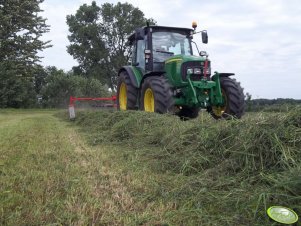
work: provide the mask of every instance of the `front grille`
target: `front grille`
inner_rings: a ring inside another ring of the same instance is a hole
[[[190,77],[192,81],[198,81],[202,79],[204,74],[204,62],[186,62],[182,64],[181,72],[182,80],[185,81],[187,80],[187,69],[190,68],[201,68],[201,74],[192,74]],[[210,61],[208,61],[207,67],[210,68]],[[208,78],[210,75],[207,74]]]

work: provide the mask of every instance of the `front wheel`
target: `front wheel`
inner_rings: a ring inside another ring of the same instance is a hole
[[[153,76],[145,79],[142,85],[141,92],[140,106],[143,111],[151,112],[164,113],[171,112],[174,105],[174,102],[171,89],[169,84],[166,78],[162,76]]]
[[[243,90],[239,83],[234,79],[232,79],[228,77],[221,77],[220,80],[221,89],[223,98],[225,103],[224,106],[212,106],[208,108],[209,113],[211,114],[213,118],[218,119],[224,118],[226,119],[237,118],[241,118],[244,113],[245,108],[244,95]]]

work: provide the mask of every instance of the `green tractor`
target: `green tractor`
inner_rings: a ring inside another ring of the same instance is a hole
[[[131,65],[122,67],[119,71],[118,75],[117,94],[117,108],[120,110],[141,110],[149,112],[166,113],[171,113],[179,116],[184,119],[195,118],[197,117],[201,108],[206,109],[215,119],[226,118],[239,118],[243,115],[245,106],[243,90],[238,82],[230,77],[234,73],[221,73],[215,72],[211,75],[211,63],[206,52],[201,50],[198,56],[194,56],[192,51],[193,37],[196,33],[201,33],[203,43],[208,43],[208,36],[206,31],[196,32],[197,23],[193,23],[193,29],[147,25],[146,27],[136,29],[134,33],[129,36],[128,42],[132,49]]]

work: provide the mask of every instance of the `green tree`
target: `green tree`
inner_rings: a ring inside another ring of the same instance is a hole
[[[147,21],[155,25],[155,20],[145,18],[143,12],[129,3],[122,3],[118,2],[116,5],[108,3],[103,4],[100,8],[94,0],[91,5],[83,4],[77,11],[75,15],[67,15],[67,23],[71,34],[68,38],[71,44],[68,47],[68,52],[78,61],[79,66],[74,68],[74,73],[83,74],[87,77],[94,77],[105,83],[113,90],[116,88],[116,79],[119,68],[128,62],[130,54],[129,46],[127,46],[127,37],[136,29],[134,28],[145,26]]]
[[[251,111],[252,109],[252,95],[251,94],[247,92],[245,96],[245,102],[247,106],[247,111]]]
[[[49,26],[44,23],[47,20],[38,15],[42,11],[39,6],[44,0],[0,0],[0,79],[0,107],[26,107],[36,99],[33,86],[34,86],[34,75],[41,57],[38,56],[38,52],[50,46],[49,41],[45,42],[40,40],[40,38],[44,33],[49,31]]]
[[[34,75],[34,85],[35,93],[39,95],[41,94],[42,87],[43,88],[46,84],[46,80],[49,73],[47,73],[47,69],[48,67],[45,68],[39,65],[38,65],[33,75]]]

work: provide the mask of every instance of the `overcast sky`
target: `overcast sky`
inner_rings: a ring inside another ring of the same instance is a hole
[[[212,71],[227,72],[234,72],[236,78],[253,98],[290,98],[301,99],[301,2],[297,0],[225,0],[206,0],[130,0],[121,2],[129,2],[144,12],[146,17],[155,19],[158,25],[185,27],[191,27],[191,21],[197,21],[199,29],[207,29],[209,37],[209,44],[203,45],[199,36],[195,40],[199,45],[199,49],[206,50],[212,62]],[[91,4],[91,0],[45,0],[41,7],[44,11],[43,16],[48,19],[47,22],[50,26],[51,31],[43,36],[43,40],[52,40],[53,47],[46,50],[41,54],[44,58],[42,64],[46,66],[51,65],[65,70],[69,70],[78,63],[66,52],[66,47],[69,43],[67,38],[68,30],[66,23],[66,16],[75,13],[79,6],[85,3]],[[106,2],[117,3],[113,0],[96,0],[98,6]]]

